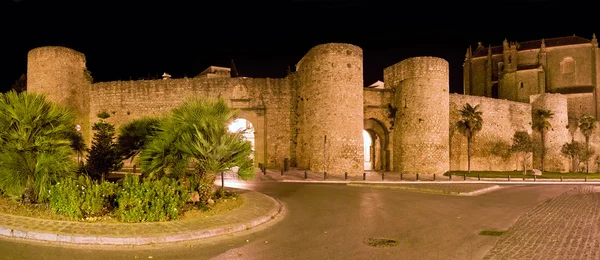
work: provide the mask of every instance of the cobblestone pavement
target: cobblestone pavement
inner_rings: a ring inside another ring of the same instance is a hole
[[[575,260],[600,259],[600,186],[586,185],[580,185],[538,206],[521,217],[507,232],[502,235],[496,245],[484,258],[485,260],[508,259],[524,259],[531,260],[538,259]]]

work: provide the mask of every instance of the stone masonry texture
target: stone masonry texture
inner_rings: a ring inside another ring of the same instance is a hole
[[[301,59],[297,66],[301,84],[298,93],[299,98],[298,102],[302,112],[299,128],[299,151],[298,162],[300,167],[307,168],[313,171],[327,172],[336,175],[342,175],[346,172],[351,175],[357,175],[362,173],[364,160],[363,141],[362,133],[363,129],[363,60],[362,49],[353,45],[332,43],[315,46]]]
[[[440,58],[432,57],[414,57],[403,61],[385,69],[383,79],[395,89],[394,102],[397,108],[394,141],[394,170],[403,173],[417,173],[442,174],[449,170],[449,79],[448,75],[449,69],[448,62]]]
[[[562,145],[570,140],[585,141],[584,137],[577,125],[577,120],[584,115],[598,116],[597,84],[600,79],[600,53],[595,35],[592,40],[574,36],[542,41],[524,42],[520,44],[504,42],[502,46],[469,48],[463,66],[465,95],[449,94],[449,66],[458,66],[436,57],[414,57],[403,60],[383,70],[384,87],[370,88],[363,85],[363,51],[359,46],[343,43],[328,43],[314,46],[299,60],[295,71],[282,78],[261,78],[231,77],[222,72],[219,76],[147,80],[94,82],[87,70],[85,54],[60,45],[40,47],[28,51],[27,91],[45,94],[50,100],[75,110],[86,144],[91,143],[92,134],[91,125],[98,121],[97,113],[108,112],[111,116],[108,121],[118,127],[132,120],[144,117],[160,117],[191,97],[223,98],[239,112],[239,117],[249,120],[254,128],[255,163],[278,169],[283,168],[285,159],[289,159],[290,166],[317,172],[327,171],[329,175],[361,175],[364,169],[365,150],[362,132],[366,131],[374,141],[369,149],[372,170],[410,173],[440,174],[450,170],[466,170],[466,139],[453,128],[458,118],[458,110],[466,103],[481,105],[484,121],[482,131],[473,138],[472,170],[502,171],[522,169],[522,164],[515,155],[500,156],[499,151],[511,144],[511,138],[516,130],[526,130],[539,142],[539,136],[531,129],[532,112],[537,108],[550,109],[555,116],[551,121],[553,128],[546,137],[548,153],[545,165],[547,171],[569,171],[568,159],[559,153]],[[600,146],[600,129],[596,128],[590,139],[590,147],[596,152]],[[526,166],[539,168],[539,153]],[[591,172],[600,170],[593,158],[589,164]]]

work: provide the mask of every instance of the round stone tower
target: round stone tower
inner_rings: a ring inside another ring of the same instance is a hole
[[[396,64],[384,69],[384,82],[395,90],[393,107],[397,108],[394,127],[393,150],[393,170],[402,173],[437,174],[442,174],[449,171],[449,65],[446,60],[435,57],[413,57],[402,61]]]
[[[345,171],[350,175],[362,174],[364,167],[363,132],[363,53],[361,48],[350,44],[334,43],[329,43],[313,47],[297,64],[297,70],[299,75],[298,102],[299,115],[297,129],[298,134],[297,153],[298,166],[316,172],[326,172],[332,175],[343,175]]]
[[[73,109],[76,115],[76,124],[80,124],[84,141],[89,144],[91,140],[91,127],[89,124],[89,90],[91,82],[91,78],[87,72],[85,56],[81,53],[69,48],[56,46],[34,48],[28,52],[27,75],[27,92],[46,94],[48,100]]]
[[[530,101],[532,105],[532,122],[534,118],[537,109],[549,110],[554,115],[548,121],[551,127],[545,133],[544,141],[546,149],[544,159],[544,171],[567,172],[570,168],[568,159],[561,154],[561,148],[566,143],[570,143],[571,140],[568,127],[568,123],[567,97],[561,94],[545,93],[540,95],[531,96]],[[535,151],[533,158],[534,168],[541,170],[541,152]],[[533,131],[533,138],[539,143],[541,143],[541,134],[537,131]]]

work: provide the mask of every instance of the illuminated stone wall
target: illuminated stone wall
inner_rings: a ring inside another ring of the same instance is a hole
[[[552,118],[548,120],[552,127],[545,135],[545,146],[547,150],[545,155],[544,164],[545,171],[565,172],[569,170],[569,161],[560,152],[563,144],[571,141],[568,126],[567,101],[567,96],[560,94],[550,94],[546,93],[541,95],[536,95],[531,97],[532,113],[537,109],[541,109],[550,110],[554,115]],[[541,154],[537,152],[534,156],[534,167],[541,169]],[[534,140],[541,142],[541,136],[539,132],[535,131],[533,133]]]
[[[414,57],[402,61],[384,69],[384,83],[395,90],[394,104],[398,109],[395,119],[393,147],[394,151],[393,161],[394,165],[393,170],[402,173],[442,174],[449,171],[449,66],[446,60],[435,57]]]
[[[377,155],[375,159],[376,163],[373,168],[376,170],[383,170],[390,171],[393,167],[393,127],[391,123],[394,119],[388,117],[389,113],[388,104],[393,105],[393,89],[387,88],[382,89],[370,88],[365,88],[363,93],[364,97],[363,108],[364,106],[364,129],[375,133],[376,137],[380,139],[378,150],[374,151]]]
[[[471,171],[503,171],[522,170],[522,162],[521,158],[514,155],[503,157],[503,153],[507,151],[508,146],[512,145],[512,137],[516,131],[526,131],[531,134],[531,104],[483,97],[466,95],[450,94],[450,155],[450,169],[454,171],[465,171],[468,169],[467,138],[456,127],[456,123],[461,119],[459,110],[467,103],[473,106],[479,105],[479,109],[482,113],[483,122],[481,131],[475,134],[472,140]],[[531,156],[527,164],[528,169],[531,169]]]
[[[82,125],[82,135],[86,137],[86,141],[89,145],[91,127],[88,120],[89,114],[89,101],[90,103],[89,86],[91,80],[86,67],[86,60],[83,54],[72,49],[58,46],[49,46],[32,49],[28,52],[27,73],[27,91],[37,93],[45,94],[50,101],[58,103],[72,109],[76,114],[76,124]]]
[[[329,43],[313,47],[297,64],[297,71],[299,78],[299,86],[297,100],[300,113],[298,124],[299,131],[297,149],[298,166],[317,172],[325,171],[329,174],[342,176],[346,171],[350,176],[362,174],[364,163],[363,136],[363,50],[355,45],[336,43]]]
[[[257,163],[266,163],[267,167],[282,168],[284,158],[291,158],[290,145],[291,141],[290,130],[291,115],[292,111],[291,106],[290,84],[288,79],[254,78],[183,78],[179,79],[102,82],[92,84],[89,122],[96,122],[98,113],[105,111],[112,115],[108,120],[117,127],[132,120],[147,116],[157,116],[164,115],[190,97],[205,97],[214,99],[221,96],[234,108],[239,109],[239,116],[250,121],[255,129],[255,157]]]

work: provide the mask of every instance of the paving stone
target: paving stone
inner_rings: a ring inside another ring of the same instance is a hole
[[[485,260],[508,259],[556,259],[565,260],[569,259],[584,260],[598,259],[600,247],[600,193],[594,191],[593,186],[577,186],[565,193],[539,205],[535,208],[521,217],[506,233],[502,235],[497,243],[484,258]]]

